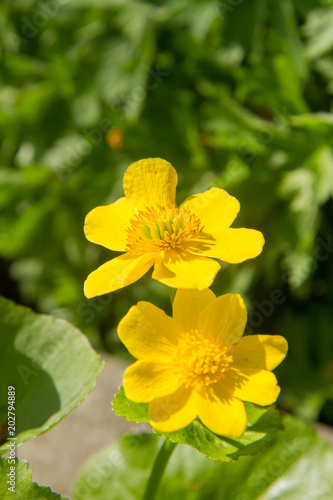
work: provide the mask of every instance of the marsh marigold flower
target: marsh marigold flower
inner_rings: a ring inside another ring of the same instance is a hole
[[[87,239],[111,250],[126,252],[107,262],[89,275],[85,283],[85,294],[88,298],[114,291],[130,284],[139,279],[154,265],[153,278],[171,287],[177,288],[204,289],[211,285],[221,265],[213,257],[229,263],[238,263],[257,256],[261,252],[264,242],[261,232],[250,229],[235,229],[229,227],[235,219],[240,208],[239,202],[222,189],[213,188],[203,193],[191,196],[178,207],[175,203],[175,194],[177,182],[177,174],[171,164],[161,159],[145,159],[132,164],[124,174],[123,183],[125,197],[119,199],[112,204],[95,208],[87,215],[85,223],[85,232]]]
[[[124,389],[127,397],[136,403],[149,402],[149,420],[152,427],[161,432],[172,432],[185,427],[198,417],[205,426],[215,433],[232,438],[240,437],[246,429],[247,419],[243,400],[263,406],[270,405],[276,401],[280,391],[275,375],[271,372],[285,357],[287,350],[287,341],[281,336],[260,335],[242,336],[248,315],[243,301],[239,294],[228,294],[216,298],[213,292],[208,289],[203,291],[193,290],[177,290],[173,306],[173,318],[169,317],[159,308],[147,302],[140,302],[131,308],[119,324],[118,335],[132,355],[139,360],[127,368],[124,374]]]

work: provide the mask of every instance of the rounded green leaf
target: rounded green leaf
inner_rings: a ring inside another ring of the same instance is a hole
[[[48,430],[78,405],[92,389],[102,368],[102,363],[84,335],[77,329],[67,322],[50,316],[39,315],[24,307],[19,306],[0,297],[0,424],[1,450],[7,450],[6,439],[12,435],[8,425],[8,387],[15,387],[15,401],[14,406],[16,446]]]

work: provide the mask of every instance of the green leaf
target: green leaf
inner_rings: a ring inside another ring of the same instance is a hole
[[[311,11],[304,26],[304,32],[308,39],[307,53],[310,59],[314,59],[330,51],[333,46],[333,34],[332,30],[333,14],[333,6],[323,8]]]
[[[126,396],[123,387],[120,387],[119,392],[115,395],[115,399],[112,403],[114,412],[119,416],[125,417],[127,420],[135,422],[140,423],[148,422],[148,403],[135,403],[129,400]]]
[[[271,443],[255,457],[244,457],[240,460],[227,464],[214,462],[206,459],[189,447],[179,446],[175,449],[165,472],[158,495],[158,500],[168,500],[172,498],[187,500],[208,500],[215,499],[254,500],[258,499],[273,500],[280,498],[284,500],[328,500],[332,499],[333,485],[332,471],[333,463],[333,450],[320,438],[314,432],[312,427],[293,417],[287,416],[284,420],[285,431],[276,433]],[[116,444],[101,451],[87,462],[79,474],[74,491],[73,500],[132,500],[141,498],[154,460],[163,440],[157,436],[144,434],[143,435],[125,436]]]
[[[99,357],[91,347],[86,338],[81,332],[65,321],[50,316],[38,315],[26,308],[0,298],[0,426],[3,430],[4,436],[0,450],[6,450],[6,428],[8,412],[8,386],[15,387],[15,429],[16,445],[31,439],[52,427],[79,404],[91,390],[102,367]]]
[[[248,420],[247,430],[241,438],[237,439],[232,439],[216,435],[208,429],[197,419],[187,427],[176,432],[168,433],[161,433],[153,429],[156,434],[162,435],[173,442],[186,444],[199,451],[199,452],[216,461],[230,462],[244,455],[252,455],[258,453],[268,442],[273,434],[277,429],[281,429],[281,418],[279,413],[274,407],[266,408],[259,408],[249,403],[245,403]],[[138,423],[148,422],[148,404],[140,403],[134,403],[127,399],[123,388],[121,387],[113,402],[113,408],[116,414]]]
[[[51,491],[49,487],[45,486],[40,486],[33,482],[31,476],[31,470],[26,462],[19,462],[15,459],[7,458],[8,459],[0,458],[0,497],[2,500],[25,499],[34,500],[32,499],[49,500],[66,500],[58,494]],[[13,485],[9,482],[14,476]],[[7,476],[11,473],[15,474],[11,476]],[[9,490],[9,488],[15,488],[13,489]]]

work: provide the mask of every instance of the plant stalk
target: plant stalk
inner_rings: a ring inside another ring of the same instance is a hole
[[[170,457],[174,449],[177,445],[177,443],[174,443],[167,439],[166,438],[158,453],[155,460],[146,488],[144,495],[142,500],[155,500],[158,489],[165,470]]]

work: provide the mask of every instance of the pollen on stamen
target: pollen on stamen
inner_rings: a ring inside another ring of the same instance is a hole
[[[200,388],[217,382],[222,379],[229,366],[232,361],[232,355],[228,354],[228,347],[220,345],[211,337],[207,337],[203,331],[196,330],[192,330],[183,334],[178,344],[176,378],[184,383],[185,387]]]
[[[196,215],[191,213],[189,209],[185,207],[163,207],[159,205],[155,207],[147,207],[143,210],[138,211],[135,216],[130,222],[130,226],[126,229],[127,235],[127,242],[126,251],[133,254],[140,254],[150,252],[160,252],[161,250],[180,249],[183,244],[202,234],[203,228],[200,220]]]

